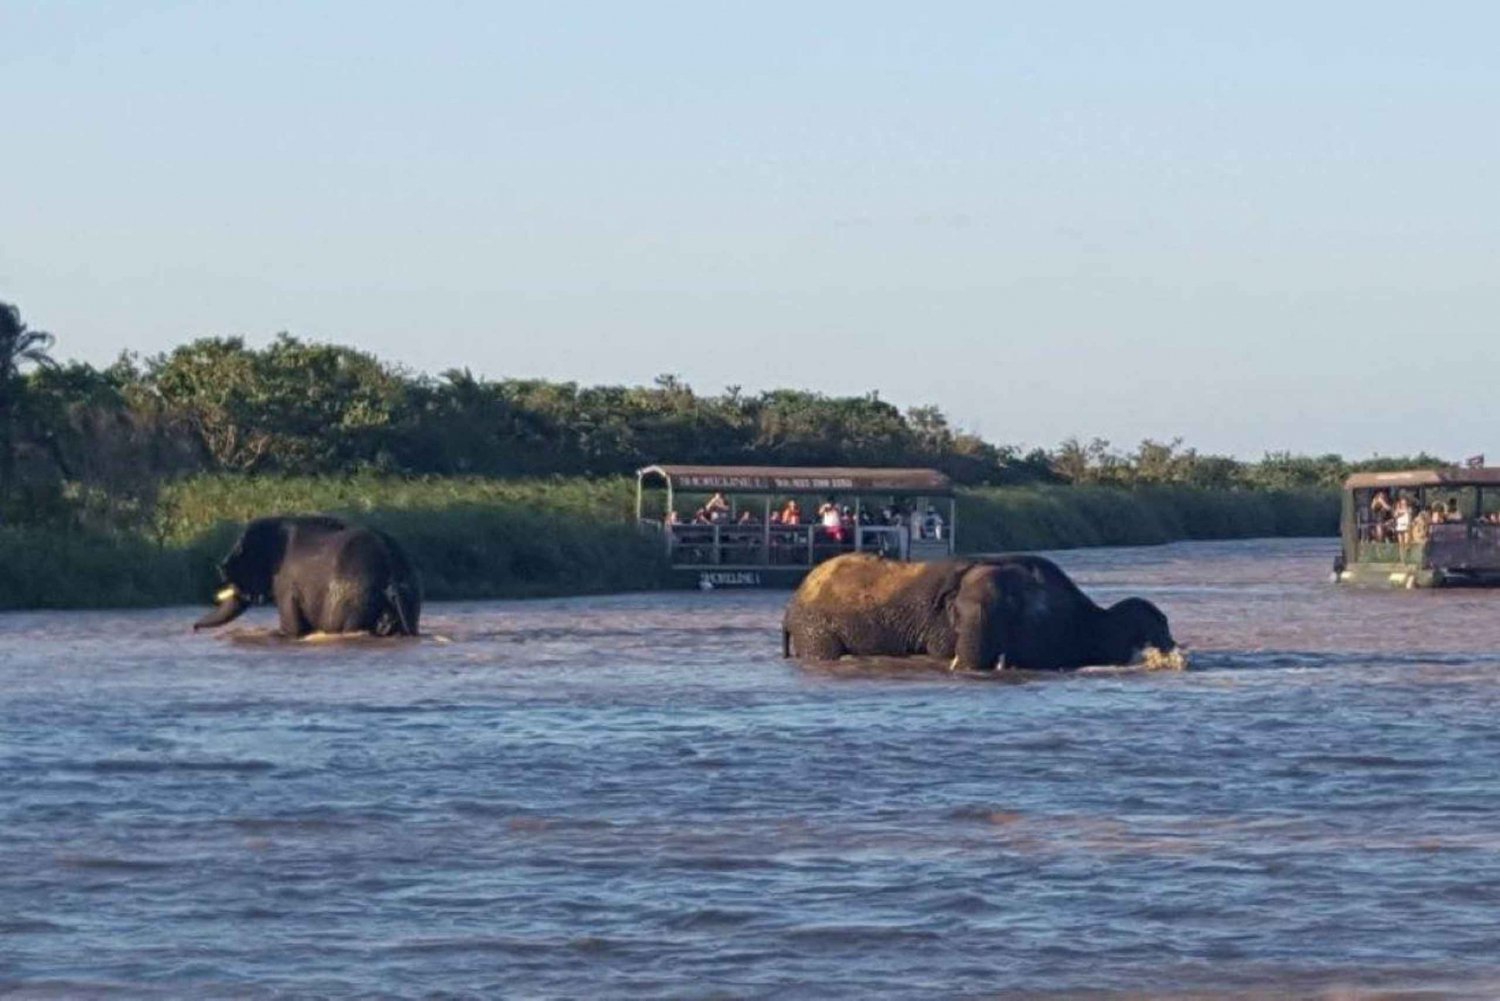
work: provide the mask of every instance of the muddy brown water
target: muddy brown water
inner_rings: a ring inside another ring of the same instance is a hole
[[[271,617],[253,612],[238,634],[191,634],[196,609],[0,614],[0,990],[27,996],[799,996],[1500,997],[1500,592],[1347,592],[1326,583],[1333,542],[1291,539],[1055,554],[1097,599],[1140,594],[1159,602],[1193,655],[1190,672],[1111,671],[984,681],[898,661],[804,668],[778,657],[781,592],[684,593],[430,606],[424,624],[447,641],[292,645],[265,639]]]

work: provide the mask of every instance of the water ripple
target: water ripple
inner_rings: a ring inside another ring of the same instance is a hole
[[[443,642],[309,645],[270,641],[263,609],[229,640],[187,632],[194,610],[0,615],[0,993],[28,996],[825,996],[1489,998],[1499,994],[1500,774],[1493,766],[1500,728],[1500,592],[1362,594],[1325,586],[1328,542],[1224,542],[1058,555],[1100,598],[1153,594],[1193,652],[1191,671],[954,677],[941,664],[884,659],[803,666],[779,658],[780,594],[715,592],[433,606],[430,626]]]

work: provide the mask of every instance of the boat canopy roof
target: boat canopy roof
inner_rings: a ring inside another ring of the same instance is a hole
[[[1357,473],[1348,477],[1344,484],[1344,490],[1368,489],[1377,488],[1489,486],[1500,485],[1500,467],[1465,468],[1449,467],[1432,469]]]
[[[950,497],[954,494],[951,479],[936,470],[923,468],[793,467],[751,466],[653,465],[638,470],[638,476],[642,481],[651,476],[660,476],[673,490],[694,491],[727,491],[742,494],[783,494],[810,493],[914,495],[925,497]]]

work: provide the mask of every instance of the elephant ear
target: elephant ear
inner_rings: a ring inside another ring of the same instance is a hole
[[[995,574],[1002,596],[1004,606],[1009,616],[1018,623],[1031,628],[1045,621],[1051,614],[1052,610],[1047,587],[1027,566],[1017,564],[999,566]]]
[[[285,550],[285,522],[278,517],[253,520],[246,528],[224,566],[226,581],[235,585],[246,595],[257,599],[269,597],[272,587],[272,580],[279,569]]]
[[[1047,587],[1030,581],[1028,585],[1017,588],[1017,600],[1020,606],[1020,614],[1030,626],[1035,627],[1047,622],[1053,614],[1053,603]]]

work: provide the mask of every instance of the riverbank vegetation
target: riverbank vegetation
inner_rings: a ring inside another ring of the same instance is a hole
[[[661,550],[632,526],[633,482],[623,477],[554,479],[404,478],[368,474],[354,477],[285,478],[202,475],[169,483],[157,494],[153,519],[138,529],[114,530],[42,524],[0,526],[0,609],[63,607],[127,607],[201,603],[217,589],[216,567],[244,521],[269,513],[336,513],[396,535],[420,568],[429,600],[543,596],[652,589],[667,579]],[[1219,491],[1188,487],[1039,486],[965,489],[960,492],[958,519],[963,550],[974,552],[1161,543],[1179,539],[1333,534],[1337,518],[1336,497],[1328,491]]]
[[[238,338],[204,338],[149,359],[126,354],[108,367],[54,361],[52,335],[26,327],[17,308],[0,303],[0,607],[156,604],[198,600],[212,588],[212,566],[244,519],[270,513],[336,511],[391,530],[413,549],[434,599],[572,593],[652,586],[661,579],[657,553],[633,532],[630,472],[655,461],[781,465],[932,466],[961,483],[960,538],[965,549],[990,550],[1162,542],[1169,539],[1334,532],[1334,486],[1352,470],[1444,464],[1432,456],[1365,460],[1271,454],[1254,463],[1200,453],[1176,440],[1119,450],[1102,440],[1065,442],[1053,450],[992,443],[953,427],[938,406],[899,409],[876,394],[840,398],[794,389],[702,395],[672,375],[645,387],[484,378],[459,368],[433,376],[413,374],[359,350],[281,335],[259,349]]]
[[[1083,485],[968,489],[959,494],[957,539],[964,552],[995,552],[1099,546],[1151,545],[1184,540],[1328,536],[1338,533],[1338,497],[1336,491],[1314,488],[1283,490],[1219,490],[1185,486],[1157,486],[1134,488]]]
[[[631,522],[633,485],[622,478],[506,481],[451,478],[417,480],[369,475],[340,478],[266,478],[204,475],[165,484],[154,500],[153,518],[131,529],[38,524],[0,526],[0,608],[153,606],[202,602],[218,588],[215,568],[246,520],[272,513],[332,513],[391,532],[420,567],[427,597],[436,600],[581,594],[653,588],[661,583],[663,567],[658,547],[637,533]]]

